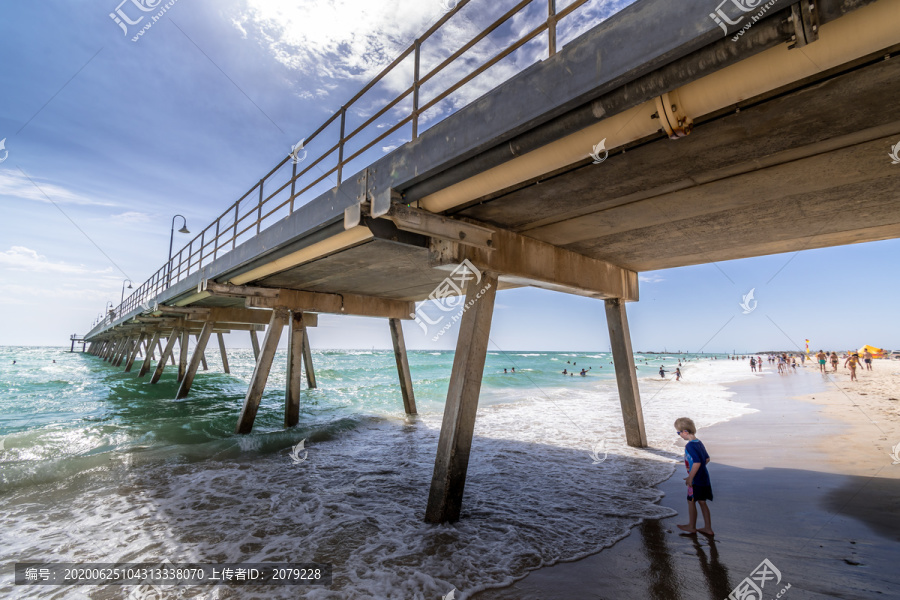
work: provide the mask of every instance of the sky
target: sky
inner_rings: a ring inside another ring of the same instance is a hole
[[[0,345],[64,345],[71,333],[85,333],[109,301],[118,304],[126,278],[139,285],[166,262],[172,216],[182,214],[195,234],[225,210],[445,12],[449,0],[301,0],[290,3],[267,0],[103,0],[19,2],[0,1],[0,141],[0,301]],[[801,347],[807,337],[815,347],[850,348],[864,343],[900,349],[900,328],[894,303],[900,288],[894,273],[900,242],[894,240],[641,274],[641,301],[627,305],[635,350],[740,351]],[[494,349],[601,350],[609,348],[603,302],[536,289],[517,289],[498,293],[491,337]],[[370,319],[323,315],[310,337],[314,348],[389,348],[391,343],[386,322]],[[544,56],[543,44],[528,44],[423,116],[421,131]],[[473,0],[439,35],[423,44],[422,71],[426,71],[512,3]],[[348,124],[360,124],[379,103],[408,87],[403,64],[348,112]],[[627,5],[631,1],[593,0],[560,30],[560,44]],[[539,13],[528,12],[472,49],[466,59],[484,62],[508,39],[532,28]],[[410,139],[405,128],[377,144],[344,171],[351,174]],[[409,348],[454,348],[455,329],[435,342],[413,323],[404,323]],[[459,75],[450,71],[422,89],[423,100]],[[386,128],[409,107],[402,102],[377,125]],[[248,347],[247,334],[229,335],[229,346]],[[332,177],[311,190],[303,202],[335,184]],[[176,250],[193,236],[176,233]],[[133,22],[119,24],[109,15],[117,12]],[[741,304],[752,289],[754,293],[747,314]],[[157,21],[150,18],[168,5]]]

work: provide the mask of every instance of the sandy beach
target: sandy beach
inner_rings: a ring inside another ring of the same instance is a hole
[[[508,588],[477,594],[479,600],[578,598],[670,600],[704,598],[723,600],[766,559],[780,572],[780,581],[768,581],[761,597],[859,599],[900,597],[900,573],[896,572],[900,537],[900,465],[892,464],[891,447],[900,443],[900,430],[896,418],[900,402],[900,363],[877,359],[872,372],[860,371],[858,382],[850,382],[846,368],[823,376],[810,364],[791,374],[779,375],[772,368],[729,386],[736,399],[759,411],[698,431],[712,458],[710,470],[716,496],[711,506],[715,539],[681,534],[675,524],[688,522],[682,468],[659,487],[666,495],[659,504],[679,511],[678,517],[644,522],[613,547],[582,560],[539,569]]]

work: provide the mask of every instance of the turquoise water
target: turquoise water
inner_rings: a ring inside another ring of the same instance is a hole
[[[303,591],[308,598],[430,598],[448,593],[453,586],[463,594],[510,582],[538,566],[590,554],[616,541],[641,519],[665,516],[653,485],[670,474],[677,455],[626,448],[609,353],[491,352],[487,359],[461,523],[436,527],[422,523],[453,353],[432,351],[409,352],[419,417],[408,419],[403,412],[392,351],[319,351],[312,353],[319,389],[302,391],[299,427],[283,429],[285,356],[279,353],[251,435],[233,434],[253,366],[251,350],[230,350],[231,376],[223,373],[216,353],[209,352],[209,372],[199,372],[189,398],[174,402],[177,384],[171,367],[156,386],[90,355],[49,348],[0,348],[0,496],[6,509],[0,519],[7,542],[0,551],[2,562],[37,560],[110,562],[167,559],[173,562],[315,561],[335,564],[334,586]],[[696,419],[712,422],[742,414],[721,383],[737,378],[745,365],[684,355],[680,357],[637,356],[649,436],[664,450],[671,447],[670,415],[689,407]],[[121,589],[12,588],[3,580],[0,594],[27,597],[123,598]],[[685,380],[676,384],[657,375],[659,364],[674,368],[682,358]],[[304,439],[309,459],[298,466],[289,459],[290,449]],[[254,598],[298,597],[278,588],[256,588]],[[168,589],[185,597],[209,597],[207,588]],[[563,377],[561,370],[591,367],[589,377]],[[242,597],[232,590],[217,589],[217,598]],[[598,453],[611,457],[598,464],[592,457]],[[628,485],[626,498],[616,491]]]

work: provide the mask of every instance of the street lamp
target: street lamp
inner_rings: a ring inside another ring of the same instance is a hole
[[[170,235],[170,239],[169,256],[167,264],[167,286],[170,282],[171,266],[174,235],[174,224],[177,217],[181,217],[183,220],[183,227],[179,229],[179,233],[188,234],[190,233],[186,226],[186,219],[183,215],[177,214],[173,216]]]
[[[123,282],[122,292],[120,302],[121,305],[124,301],[124,298],[125,282],[128,282],[127,289],[133,289],[132,285],[132,281],[129,279],[124,279]]]

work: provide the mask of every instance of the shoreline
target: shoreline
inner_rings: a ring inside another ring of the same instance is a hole
[[[900,469],[879,446],[890,443],[872,438],[871,423],[862,414],[876,414],[876,408],[848,406],[848,399],[869,399],[874,407],[888,402],[862,390],[878,387],[873,376],[868,384],[860,373],[862,397],[847,391],[842,371],[830,380],[816,377],[811,365],[783,377],[771,371],[726,385],[736,401],[749,404],[756,412],[697,431],[713,458],[710,468],[716,499],[710,505],[716,537],[683,535],[674,524],[686,522],[687,510],[681,468],[656,488],[665,494],[659,505],[679,511],[678,517],[642,521],[625,538],[587,558],[540,568],[508,587],[473,594],[476,600],[540,600],[569,598],[678,600],[698,597],[724,598],[766,558],[782,572],[782,585],[791,584],[785,598],[868,598],[900,588],[900,575],[895,572],[900,534],[895,518],[900,501]],[[781,589],[766,589],[763,598],[774,597]],[[847,417],[847,407],[857,410],[858,417]],[[889,360],[881,369],[889,372]]]

